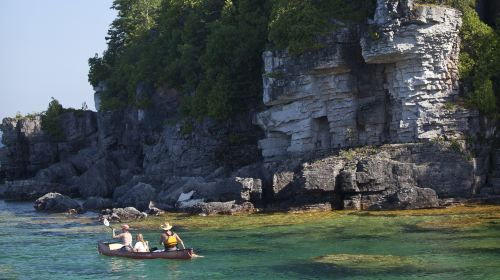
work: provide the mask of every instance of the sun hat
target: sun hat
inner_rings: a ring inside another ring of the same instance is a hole
[[[125,230],[129,230],[129,225],[128,224],[124,224],[120,227]]]
[[[165,224],[160,225],[160,228],[164,230],[170,230],[173,226],[168,223],[168,222],[163,223]]]

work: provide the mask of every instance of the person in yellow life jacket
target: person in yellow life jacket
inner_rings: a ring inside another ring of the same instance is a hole
[[[180,242],[180,244],[184,250],[185,248],[184,244],[182,240],[177,234],[172,231],[171,232],[172,227],[169,223],[165,223],[160,226],[160,228],[164,231],[161,235],[160,243],[163,244],[165,251],[170,251],[177,250],[177,246]]]

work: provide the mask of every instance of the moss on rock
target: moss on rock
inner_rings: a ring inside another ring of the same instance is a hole
[[[322,256],[312,259],[316,262],[331,265],[336,267],[357,270],[382,271],[400,269],[418,269],[426,266],[426,262],[416,257],[404,256],[382,255],[347,254],[334,254],[330,255]]]

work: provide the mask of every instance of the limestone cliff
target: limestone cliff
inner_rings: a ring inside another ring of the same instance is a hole
[[[289,57],[286,52],[266,52],[263,57],[266,65],[264,77],[264,102],[271,108],[257,115],[257,122],[266,132],[266,139],[259,141],[265,158],[293,153],[302,153],[322,149],[351,147],[361,145],[378,145],[386,143],[405,143],[441,137],[461,139],[468,133],[477,133],[477,113],[460,107],[446,108],[446,104],[455,101],[458,93],[458,82],[457,67],[459,48],[458,32],[461,24],[461,13],[455,9],[436,6],[412,6],[410,1],[379,1],[373,23],[367,27],[340,28],[327,38],[328,47],[320,52],[310,53],[297,58]]]
[[[379,0],[374,17],[368,26],[341,27],[323,39],[328,48],[291,58],[285,51],[264,52],[265,70],[263,77],[265,104],[269,106],[267,110],[258,114],[256,120],[266,133],[266,138],[259,141],[266,164],[271,170],[273,198],[280,204],[330,203],[339,208],[370,209],[395,208],[415,208],[437,206],[437,198],[474,196],[487,181],[489,162],[489,140],[494,132],[489,124],[474,111],[455,105],[459,94],[458,79],[459,30],[461,25],[461,13],[456,9],[438,6],[414,5],[412,1]],[[350,159],[346,159],[345,152],[335,156],[333,151],[364,145],[384,146],[372,149],[369,155],[350,150]],[[484,139],[481,145],[471,143],[470,139]],[[418,143],[422,144],[384,145],[396,143]],[[291,158],[299,160],[283,161]]]

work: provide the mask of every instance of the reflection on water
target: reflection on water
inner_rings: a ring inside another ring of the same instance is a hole
[[[49,214],[33,212],[32,203],[7,203],[0,200],[0,279],[266,279],[450,279],[500,279],[500,214],[471,208],[478,213],[471,215],[463,213],[437,216],[435,212],[425,216],[418,211],[416,215],[400,216],[394,213],[384,214],[335,214],[320,220],[307,221],[307,216],[273,215],[280,227],[270,226],[263,215],[255,217],[226,217],[220,219],[227,223],[235,222],[244,226],[240,229],[233,227],[199,228],[187,226],[177,229],[187,246],[196,248],[196,252],[206,257],[190,260],[137,260],[102,256],[97,253],[96,241],[110,238],[110,230],[98,223],[92,213],[77,217],[63,214]],[[141,231],[152,246],[158,246],[159,231]],[[260,226],[253,228],[243,218],[254,221]],[[291,216],[295,220],[293,224],[285,225]]]

